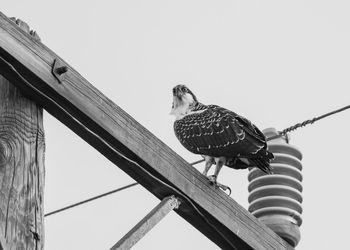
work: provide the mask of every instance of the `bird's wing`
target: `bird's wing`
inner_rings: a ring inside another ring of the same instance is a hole
[[[259,150],[265,146],[265,142],[262,134],[257,128],[246,119],[238,115],[231,111],[215,105],[209,105],[207,109],[202,112],[200,112],[188,115],[174,123],[175,134],[185,148],[192,152],[197,154],[208,155],[216,157],[224,156],[233,157],[240,155],[244,156],[252,154],[256,154]]]
[[[266,140],[265,136],[252,122],[245,118],[236,114],[235,118],[237,119],[239,123],[243,130],[251,136],[257,141],[262,142],[260,143],[266,144]]]

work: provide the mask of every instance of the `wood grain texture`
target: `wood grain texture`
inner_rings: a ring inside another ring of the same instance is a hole
[[[1,246],[5,249],[16,249],[20,250],[27,249],[43,249],[44,236],[43,223],[43,199],[44,177],[44,152],[43,111],[36,103],[23,96],[18,88],[0,75],[0,227],[2,234],[2,239],[7,246]],[[17,23],[25,32],[29,32],[29,26],[17,19]]]
[[[0,226],[0,250],[7,250],[9,249],[7,245],[6,239],[5,239],[3,231],[2,230]]]
[[[0,13],[0,71],[9,79],[22,81],[16,85],[57,118],[94,147],[129,175],[160,199],[178,192],[196,206],[197,210],[185,200],[176,212],[219,246],[223,249],[292,249],[288,244],[223,192],[211,186],[205,177],[146,129],[94,87],[70,66],[44,45],[27,35],[11,23],[4,15]],[[51,73],[53,62],[57,58],[68,67],[64,82],[59,83]],[[119,152],[131,159],[136,165],[124,158]]]

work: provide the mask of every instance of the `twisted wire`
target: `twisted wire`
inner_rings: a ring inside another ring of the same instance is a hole
[[[310,119],[304,121],[291,126],[279,132],[277,135],[273,136],[267,138],[267,141],[282,137],[287,135],[287,133],[291,132],[299,128],[304,127],[304,126],[313,124],[315,122],[327,117],[343,111],[350,108],[350,104],[346,106],[341,108],[327,113],[317,117]]]

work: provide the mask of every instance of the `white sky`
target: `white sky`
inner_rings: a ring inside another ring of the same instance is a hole
[[[173,134],[173,117],[168,115],[171,107],[171,88],[178,83],[186,83],[203,103],[221,105],[247,117],[262,129],[271,126],[282,129],[293,124],[349,104],[350,62],[350,2],[313,0],[295,1],[229,1],[185,0],[169,1],[164,0],[94,1],[71,0],[49,1],[17,1],[2,1],[0,11],[7,15],[21,18],[37,31],[45,44],[68,62],[96,87],[177,152],[190,162],[199,159],[181,146]],[[350,110],[291,133],[292,141],[303,153],[304,177],[302,239],[297,249],[344,249],[348,244],[348,225],[350,220],[346,213],[350,210],[349,195],[349,135]],[[133,182],[128,176],[54,118],[45,113],[46,145],[46,171],[45,212],[50,211]],[[139,185],[125,191],[46,219],[46,250],[73,249],[108,249],[115,243],[159,202],[155,197]],[[173,213],[167,217],[136,245],[133,249],[219,249],[215,245],[180,217]],[[232,197],[243,206],[247,208],[247,171],[235,171],[224,168],[219,179],[222,183],[229,184],[233,191]]]

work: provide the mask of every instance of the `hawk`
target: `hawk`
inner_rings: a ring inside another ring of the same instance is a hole
[[[267,150],[266,138],[262,132],[253,124],[247,119],[239,115],[232,111],[216,105],[205,105],[199,102],[191,90],[184,85],[178,85],[173,88],[173,100],[171,114],[175,116],[174,128],[175,134],[182,145],[188,150],[193,153],[202,155],[205,160],[205,167],[203,173],[209,179],[211,183],[225,190],[230,188],[217,182],[217,178],[220,171],[224,165],[234,169],[245,169],[249,167],[256,167],[267,174],[271,174],[272,170],[270,166],[270,162],[274,157],[272,153]],[[213,175],[207,176],[210,168],[214,163],[216,167]]]

